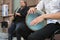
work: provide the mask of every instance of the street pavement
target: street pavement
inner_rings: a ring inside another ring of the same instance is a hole
[[[8,33],[4,33],[2,32],[1,23],[0,26],[0,40],[8,40]],[[16,37],[14,37],[13,40],[16,40]],[[23,40],[23,38],[20,39]]]

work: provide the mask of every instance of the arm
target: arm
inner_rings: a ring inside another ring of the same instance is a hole
[[[29,24],[34,25],[40,22],[41,22],[45,19],[60,19],[60,4],[59,6],[60,2],[59,0],[57,4],[56,2],[53,4],[49,6],[52,6],[53,10],[51,10],[51,13],[47,14],[43,14],[40,16],[34,19],[34,20]],[[54,6],[53,7],[53,5],[54,5]]]
[[[20,11],[21,13],[20,7],[17,12],[16,14],[15,12],[15,17],[16,15],[21,16],[21,15]]]
[[[27,13],[27,12],[29,9],[29,7],[27,7],[23,9],[20,8],[17,12],[17,13],[14,14],[22,17],[25,17]]]
[[[35,8],[35,9],[39,10],[43,10],[43,0],[39,2]]]
[[[19,16],[22,16],[20,17],[25,18],[26,15],[28,10],[29,10],[29,7],[25,6],[27,7],[22,8],[24,9],[19,9],[16,14]]]
[[[28,10],[28,14],[31,13],[33,13],[37,10],[42,10],[43,8],[43,1],[40,1],[37,5],[36,7],[32,7]]]
[[[16,13],[16,15],[21,16],[21,14],[20,13]]]
[[[58,13],[51,14],[47,14],[41,15],[45,18],[43,19],[60,19],[60,12],[56,12]]]
[[[10,17],[14,15],[15,14],[9,14]]]
[[[49,11],[52,13],[46,14],[44,15],[46,19],[60,19],[60,0],[55,0],[57,1],[51,1],[54,2],[50,4],[52,5],[50,5],[52,10]]]
[[[44,14],[34,19],[30,24],[30,25],[34,25],[39,23],[40,22],[41,22],[45,19],[60,19],[60,12],[58,12],[54,14]]]
[[[22,17],[26,17],[27,13],[27,12],[29,9],[29,7],[26,7],[24,11],[23,12],[22,14],[21,12]]]

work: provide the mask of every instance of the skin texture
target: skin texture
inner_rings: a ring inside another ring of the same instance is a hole
[[[56,12],[58,13],[50,14],[43,14],[40,16],[31,21],[30,25],[34,25],[38,24],[38,23],[43,21],[45,19],[60,19],[60,12]],[[28,14],[31,13],[35,12],[36,10],[37,9],[33,7],[29,9],[31,10],[28,11]]]

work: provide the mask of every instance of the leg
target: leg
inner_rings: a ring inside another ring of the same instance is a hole
[[[59,28],[54,24],[52,23],[45,26],[45,27],[31,34],[28,38],[28,40],[44,40],[44,39],[49,37]]]
[[[16,29],[17,39],[19,40],[20,36],[19,38],[19,35],[24,37],[24,39],[27,39],[27,36],[33,31],[30,31],[30,30],[26,28],[26,26],[24,22],[19,22],[21,23],[17,24],[18,29],[17,27]],[[18,28],[18,26],[19,26],[19,27]]]
[[[13,22],[10,27],[8,29],[8,40],[12,40],[14,29],[15,31],[15,24]]]
[[[21,40],[21,36],[19,32],[21,31],[18,30],[21,25],[21,23],[17,23],[16,25],[16,29],[15,29],[17,40]]]

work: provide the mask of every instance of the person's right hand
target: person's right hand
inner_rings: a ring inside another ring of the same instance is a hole
[[[20,13],[16,13],[15,17],[16,15],[21,16],[21,14]]]
[[[31,7],[28,11],[28,14],[33,13],[37,10],[36,9],[35,7]]]
[[[9,14],[10,18],[11,17],[15,14]]]

